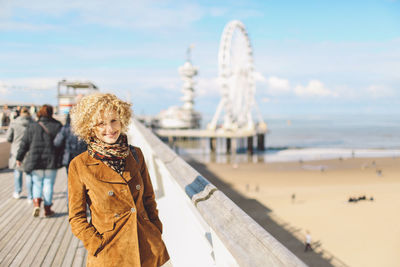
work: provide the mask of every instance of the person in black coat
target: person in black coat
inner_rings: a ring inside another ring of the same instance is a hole
[[[45,215],[47,217],[51,216],[55,213],[51,209],[53,194],[55,180],[57,172],[57,169],[61,167],[61,149],[57,149],[53,144],[53,140],[62,127],[61,123],[53,118],[53,107],[50,105],[43,105],[37,113],[38,121],[30,123],[22,139],[20,147],[17,154],[17,165],[20,165],[25,156],[28,158],[24,161],[25,172],[31,172],[33,183],[33,199],[34,207],[33,216],[38,217],[40,213],[40,205],[42,201],[42,194],[43,192]]]
[[[66,167],[67,175],[68,173],[68,168],[70,163],[72,159],[83,152],[87,150],[87,145],[85,141],[78,138],[72,131],[70,123],[71,119],[68,113],[65,125],[61,129],[55,138],[53,144],[58,148],[64,148],[64,151],[62,161],[62,165]]]

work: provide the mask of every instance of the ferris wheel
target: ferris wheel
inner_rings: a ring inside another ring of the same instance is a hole
[[[237,20],[229,22],[225,27],[221,39],[218,56],[219,74],[218,80],[221,88],[221,93],[222,97],[215,114],[211,122],[208,126],[209,129],[215,130],[221,111],[225,110],[223,126],[224,130],[249,129],[254,129],[255,127],[252,117],[252,109],[256,104],[254,99],[255,95],[254,66],[252,47],[244,24]]]

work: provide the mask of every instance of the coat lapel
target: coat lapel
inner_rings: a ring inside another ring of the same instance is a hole
[[[133,157],[131,152],[130,154],[129,152],[125,165],[125,169],[123,173],[123,175],[124,179],[128,182],[132,179],[137,176],[139,169],[139,165]]]

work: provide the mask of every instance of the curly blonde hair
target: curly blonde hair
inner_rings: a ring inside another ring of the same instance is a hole
[[[119,116],[121,124],[121,132],[125,133],[128,129],[132,113],[131,108],[131,104],[119,99],[113,94],[99,93],[88,95],[81,98],[77,105],[72,108],[70,112],[71,120],[71,126],[73,131],[79,138],[89,142],[92,136],[94,138],[94,128],[99,121],[101,120],[102,114],[113,111],[117,112]]]

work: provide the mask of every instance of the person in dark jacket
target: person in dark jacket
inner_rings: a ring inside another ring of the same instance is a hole
[[[22,189],[22,181],[24,169],[24,166],[18,167],[16,163],[16,158],[18,150],[25,132],[29,124],[33,121],[28,110],[25,106],[20,112],[20,116],[13,120],[10,125],[8,129],[6,137],[7,141],[11,143],[11,147],[9,161],[9,168],[14,170],[14,190],[13,197],[19,200]],[[28,202],[32,203],[32,180],[30,172],[25,174],[26,179],[27,197]]]
[[[45,215],[47,217],[51,216],[55,213],[51,209],[54,185],[57,172],[57,168],[61,167],[60,164],[61,154],[61,150],[56,148],[53,144],[53,140],[62,127],[61,123],[53,118],[53,107],[50,105],[43,105],[37,113],[38,121],[30,123],[22,139],[20,147],[17,154],[17,166],[20,166],[22,161],[29,150],[27,158],[24,164],[26,172],[32,172],[33,188],[33,199],[34,207],[33,216],[38,217],[40,213],[40,205],[42,201],[42,192],[43,192]]]
[[[62,161],[62,165],[66,167],[67,175],[68,173],[68,168],[70,163],[72,159],[83,152],[87,150],[87,145],[84,140],[79,139],[72,131],[70,121],[71,121],[70,116],[68,113],[65,124],[55,138],[53,144],[58,148],[64,148],[64,151]]]

